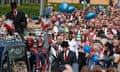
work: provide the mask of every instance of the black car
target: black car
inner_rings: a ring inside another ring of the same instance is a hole
[[[13,38],[9,39],[4,40],[6,39],[1,39],[0,42],[0,72],[19,72],[17,71],[22,72],[30,72],[30,68],[28,59],[26,50],[26,46],[23,40],[20,39],[15,37],[14,35]]]

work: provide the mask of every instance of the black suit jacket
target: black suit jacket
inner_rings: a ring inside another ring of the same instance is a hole
[[[63,51],[61,52],[60,53],[58,57],[58,60],[59,64],[63,65],[68,64],[72,65],[74,63],[77,61],[76,56],[74,52],[70,50],[68,54],[67,61],[64,61],[64,52]]]
[[[15,32],[17,32],[21,34],[23,34],[24,30],[25,26],[26,28],[27,22],[27,21],[24,13],[18,11],[17,14],[17,16],[15,18],[14,16],[12,11],[10,12],[6,15],[6,19],[10,19],[13,20],[13,23],[15,27]]]

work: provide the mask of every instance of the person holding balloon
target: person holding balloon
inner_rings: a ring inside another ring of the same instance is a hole
[[[85,67],[86,63],[86,58],[87,60],[86,56],[85,58],[86,54],[82,48],[82,46],[80,46],[80,48],[78,50],[79,55],[78,58],[79,70],[81,70],[84,65]]]
[[[92,69],[94,65],[95,66],[97,63],[99,65],[103,63],[100,61],[104,60],[104,57],[102,53],[101,54],[101,50],[99,50],[101,48],[97,48],[99,49],[97,51],[95,48],[91,48],[91,47],[87,45],[83,47],[83,49],[86,54],[86,56],[87,60],[86,60],[89,67]]]

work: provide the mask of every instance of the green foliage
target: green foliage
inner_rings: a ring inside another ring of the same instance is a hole
[[[21,4],[23,5],[18,5],[18,10],[22,12],[27,13],[29,16],[30,17],[34,15],[37,16],[39,15],[39,4]],[[0,5],[0,15],[5,15],[9,12],[11,11],[10,5]]]
[[[19,11],[21,11],[28,14],[30,16],[28,17],[37,16],[39,15],[39,3],[37,4],[30,3],[28,4],[22,4],[18,6]],[[10,11],[11,11],[10,5],[0,5],[0,15],[5,15]],[[51,4],[53,7],[55,11],[59,11],[59,4],[61,3],[51,3]],[[70,4],[68,5],[72,5],[80,9],[84,8],[83,7],[83,5],[81,4]],[[44,6],[45,9],[47,6],[47,2]],[[90,6],[94,6],[96,5],[92,5]],[[104,5],[105,7],[108,5]]]
[[[28,14],[31,18],[32,15],[38,16],[39,14],[39,4],[23,4],[19,6],[19,11],[21,11]]]
[[[6,15],[8,11],[9,13],[10,9],[9,7],[11,6],[7,5],[0,5],[0,15]]]

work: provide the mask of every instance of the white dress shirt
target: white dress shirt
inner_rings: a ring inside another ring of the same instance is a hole
[[[77,44],[73,38],[70,42],[70,40],[67,40],[69,44],[69,47],[71,51],[75,52],[76,56],[77,59],[78,57],[78,48]]]

